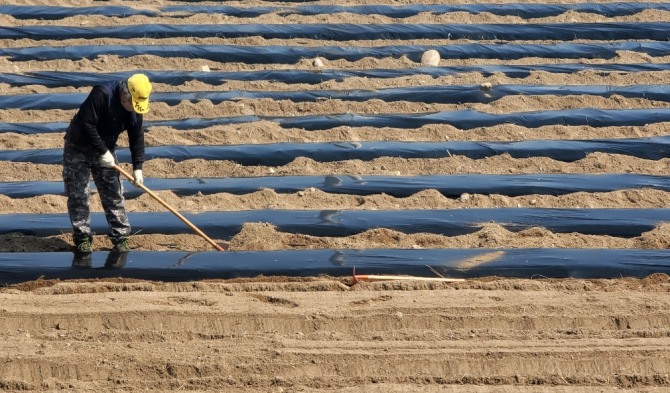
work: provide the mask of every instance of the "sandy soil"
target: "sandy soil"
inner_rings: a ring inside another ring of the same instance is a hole
[[[6,390],[124,391],[361,392],[432,392],[453,391],[480,392],[545,391],[550,392],[663,391],[668,382],[668,320],[670,279],[663,274],[642,280],[476,280],[452,284],[400,283],[359,283],[350,288],[350,281],[325,277],[303,280],[278,278],[230,282],[204,282],[177,284],[146,282],[33,282],[0,292],[3,358],[0,385]]]
[[[350,277],[260,277],[242,280],[173,283],[126,280],[54,281],[44,280],[0,287],[0,391],[64,391],[417,392],[459,391],[470,392],[657,392],[670,390],[670,297],[670,277],[659,273],[644,279],[576,280],[482,278],[455,283],[393,282],[353,284]],[[145,163],[145,177],[226,177],[351,174],[362,175],[625,173],[666,175],[670,161],[598,153],[569,164],[545,158],[516,159],[506,155],[477,160],[456,156],[440,160],[385,157],[371,161],[316,162],[303,157],[281,167],[245,166],[226,161],[156,159]],[[157,193],[179,211],[271,209],[431,209],[508,207],[605,208],[666,208],[669,193],[646,189],[556,196],[534,195],[515,196],[466,194],[454,200],[430,189],[408,197],[336,195],[311,189],[291,195],[265,190],[246,195],[221,194],[180,197],[166,190]],[[434,124],[414,130],[365,127],[344,127],[323,131],[287,130],[267,121],[187,131],[155,126],[147,132],[147,145],[253,144],[283,142],[382,141],[500,141],[652,137],[666,135],[668,124],[603,127],[547,126],[533,129],[509,125],[464,130]],[[492,222],[473,234],[452,237],[429,234],[406,234],[381,228],[341,239],[281,233],[267,223],[249,223],[232,239],[216,239],[234,251],[351,248],[611,248],[666,249],[670,246],[667,223],[632,239],[553,232],[541,227],[513,233]],[[518,96],[483,104],[441,104],[402,102],[325,100],[313,103],[249,99],[218,104],[205,101],[153,105],[147,120],[161,120],[249,115],[294,116],[353,113],[363,114],[412,113],[470,109],[493,113],[586,108],[615,109],[667,108],[667,102],[613,96]],[[271,13],[253,19],[213,14],[117,17],[79,16],[52,21],[0,17],[2,26],[60,25],[83,26],[158,23],[173,24],[270,23],[586,23],[670,21],[669,12],[649,11],[617,18],[576,12],[532,20],[488,14],[422,14],[404,19],[346,14],[306,16]],[[351,78],[314,85],[259,81],[227,81],[221,85],[192,82],[177,86],[155,83],[155,91],[283,91],[377,89],[408,86],[465,84],[612,85],[661,84],[670,72],[608,73],[585,71],[572,74],[534,72],[525,78],[469,73],[437,78],[418,76],[387,79]],[[164,59],[144,55],[121,59],[111,54],[90,60],[14,61],[0,57],[0,72],[59,71],[104,72],[137,70],[228,71],[282,69],[316,69],[311,58],[292,64],[246,64],[182,58]],[[191,44],[333,46],[333,41],[211,38],[195,39],[0,40],[1,47],[56,46],[108,44],[166,45]],[[441,60],[440,65],[584,63],[669,63],[670,58],[623,51],[614,59]],[[186,230],[182,235],[134,235],[130,242],[135,251],[211,250],[209,243]],[[68,251],[71,245],[71,235],[35,237],[14,233],[0,237],[0,252]],[[66,213],[65,197],[56,194],[16,200],[0,194],[0,213]],[[61,180],[61,166],[0,162],[0,176],[4,181]],[[63,134],[23,135],[12,132],[0,134],[1,149],[61,148]],[[410,68],[421,65],[405,57],[398,58],[325,61],[324,69]],[[62,110],[27,111],[0,108],[2,122],[66,122],[75,112]],[[0,95],[87,92],[88,88],[0,85]],[[213,4],[155,0],[144,2],[86,0],[77,6],[122,5],[153,10],[176,4]],[[379,41],[337,42],[339,46],[444,45],[440,40]],[[147,195],[126,202],[131,212],[164,211],[163,207]],[[68,1],[16,0],[17,5],[73,5]],[[95,235],[95,248],[101,251],[111,246],[103,233]],[[359,5],[380,3],[366,0],[338,2],[320,1],[315,4]],[[234,6],[267,6],[266,1],[225,2]],[[419,0],[386,3],[391,5],[422,4]],[[93,211],[102,211],[98,198],[92,198]]]

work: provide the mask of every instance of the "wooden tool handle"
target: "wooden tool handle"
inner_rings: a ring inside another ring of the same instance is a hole
[[[125,176],[138,187],[151,196],[155,199],[175,215],[188,226],[196,233],[202,237],[216,249],[219,251],[225,251],[223,247],[215,242],[204,233],[181,214],[172,207],[171,206],[143,184],[135,184],[135,180],[134,177],[118,165],[114,165],[114,169],[115,169]]]

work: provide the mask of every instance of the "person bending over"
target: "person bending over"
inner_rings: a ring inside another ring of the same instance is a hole
[[[115,152],[118,136],[127,130],[135,183],[143,183],[144,141],[143,116],[149,109],[149,98],[152,88],[151,83],[145,74],[135,74],[125,80],[115,81],[98,84],[93,88],[72,119],[66,131],[63,155],[63,176],[69,217],[73,228],[73,238],[76,252],[91,252],[93,248],[93,234],[91,230],[90,209],[90,188],[89,183],[92,176],[99,194],[110,230],[108,235],[113,244],[113,251],[129,251],[129,237],[131,229],[125,209],[122,185],[119,172],[112,167],[117,163]]]

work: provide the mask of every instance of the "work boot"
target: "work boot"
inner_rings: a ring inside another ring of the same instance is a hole
[[[120,238],[114,242],[114,247],[113,245],[112,251],[119,252],[127,252],[131,250],[129,245],[129,241],[128,237],[122,237]]]
[[[85,237],[85,238],[75,241],[75,251],[79,253],[89,253],[93,251],[92,244],[92,239],[89,237]]]

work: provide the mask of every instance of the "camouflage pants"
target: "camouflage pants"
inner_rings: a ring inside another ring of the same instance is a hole
[[[104,168],[99,165],[99,155],[95,154],[91,155],[82,153],[66,142],[63,157],[63,176],[69,216],[73,229],[73,238],[75,243],[93,235],[90,227],[91,223],[90,216],[90,178],[93,177],[110,229],[108,236],[113,241],[129,235],[131,230],[124,205],[123,188],[118,172],[113,168]]]

